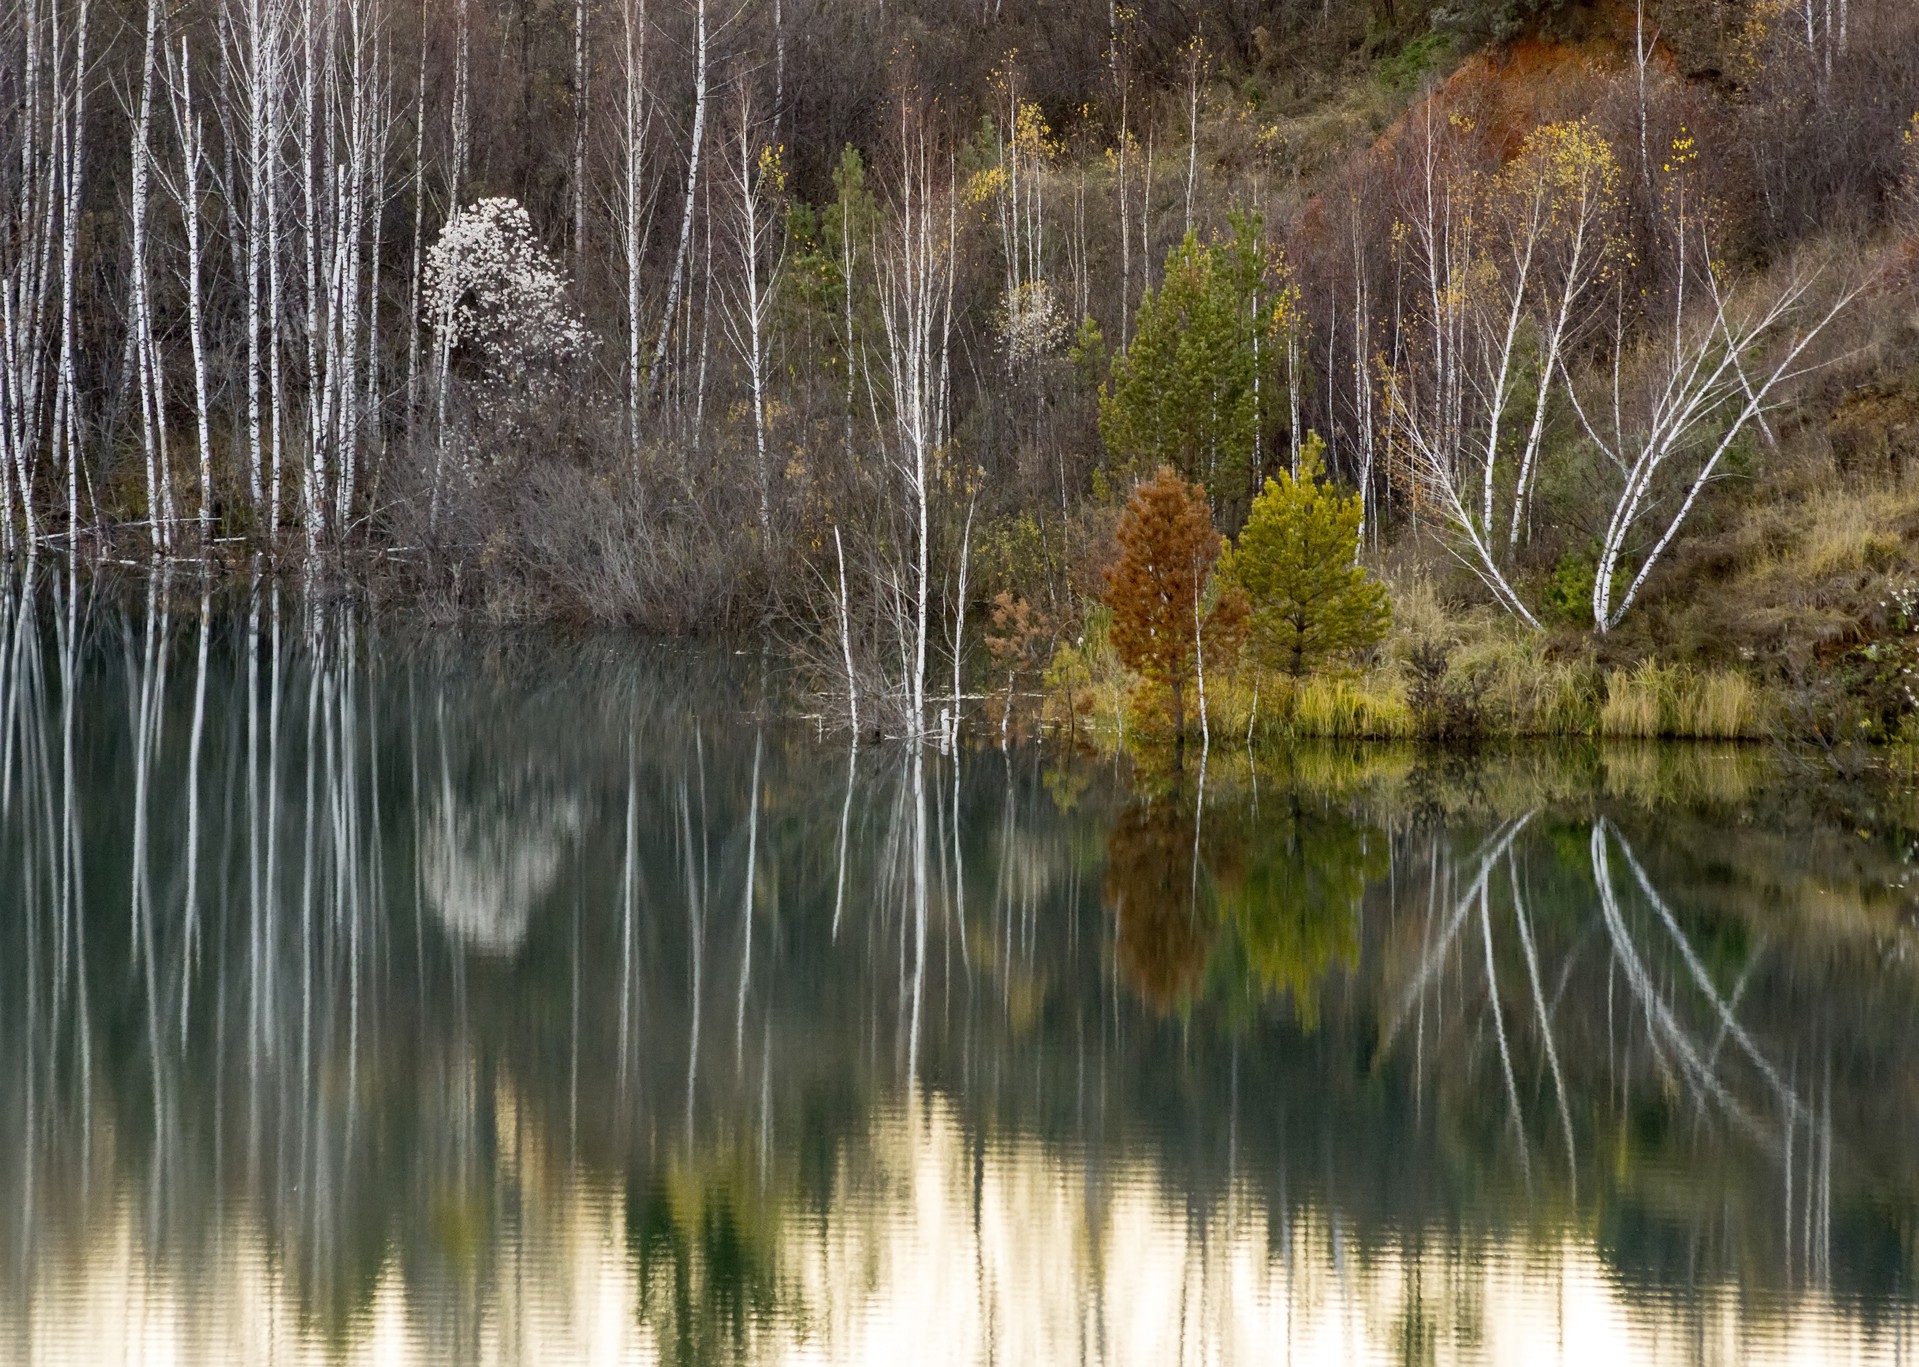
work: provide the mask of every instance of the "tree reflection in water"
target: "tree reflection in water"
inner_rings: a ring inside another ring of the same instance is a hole
[[[1309,1032],[1318,1025],[1321,984],[1333,970],[1353,971],[1359,960],[1361,899],[1366,889],[1387,873],[1388,849],[1384,833],[1295,789],[1256,812],[1246,806],[1235,810],[1246,832],[1240,874],[1224,882],[1222,917],[1234,927],[1250,979],[1266,992],[1289,998],[1296,1020]]]
[[[186,1361],[369,1357],[390,1338],[426,1358],[536,1362],[625,1354],[682,1362],[815,1358],[1149,1361],[1254,1358],[1276,1341],[1536,1360],[1576,1289],[1598,1318],[1588,1340],[1653,1357],[1722,1335],[1744,1356],[1807,1324],[1814,1356],[1866,1355],[1912,1325],[1919,1104],[1919,992],[1899,847],[1718,751],[1658,749],[1495,760],[1456,775],[1383,750],[1256,773],[1222,753],[1184,790],[1033,748],[947,755],[819,744],[724,654],[533,638],[427,641],[261,585],[232,601],[180,575],[115,595],[48,573],[0,599],[0,1244],[0,1359],[67,1363],[164,1342]]]
[[[1106,841],[1105,902],[1113,921],[1114,957],[1127,983],[1161,1015],[1191,998],[1202,979],[1215,930],[1215,918],[1210,905],[1211,877],[1207,871],[1207,906],[1200,905],[1196,812],[1191,801],[1178,792],[1130,802],[1119,814]]]

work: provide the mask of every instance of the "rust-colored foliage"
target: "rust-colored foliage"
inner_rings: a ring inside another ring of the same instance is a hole
[[[994,597],[989,629],[983,639],[997,669],[1007,676],[1010,688],[1014,681],[1037,672],[1044,666],[1052,633],[1052,627],[1045,614],[1022,597],[1018,597],[1009,590],[1002,590]]]
[[[1050,655],[1054,632],[1052,623],[1046,614],[1009,590],[1002,590],[994,597],[989,628],[982,637],[996,670],[1004,679],[1004,695],[999,699],[1001,727],[1005,727],[1011,718],[1017,686],[1041,674]]]
[[[1218,921],[1210,909],[1194,904],[1194,814],[1190,807],[1176,798],[1132,803],[1119,817],[1107,841],[1107,866],[1103,887],[1107,909],[1115,918],[1115,958],[1128,983],[1143,1000],[1163,1014],[1192,996],[1201,980]]]
[[[1184,734],[1186,692],[1202,668],[1220,668],[1229,662],[1244,637],[1247,609],[1243,595],[1234,586],[1209,594],[1211,574],[1225,543],[1213,525],[1205,491],[1184,481],[1170,466],[1162,466],[1151,480],[1139,485],[1126,507],[1116,534],[1120,554],[1106,576],[1104,601],[1113,614],[1111,641],[1122,662],[1164,692],[1177,743]]]

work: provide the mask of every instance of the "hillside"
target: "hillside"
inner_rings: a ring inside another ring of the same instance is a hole
[[[339,569],[391,604],[453,617],[611,619],[656,632],[755,627],[796,646],[822,682],[917,730],[939,671],[1008,698],[1070,676],[1117,699],[1136,682],[1101,646],[1103,573],[1131,489],[1162,464],[1201,487],[1213,523],[1235,538],[1267,480],[1323,438],[1327,478],[1358,498],[1361,562],[1388,584],[1394,627],[1334,671],[1372,701],[1332,730],[1434,730],[1432,695],[1470,704],[1477,727],[1913,738],[1919,394],[1919,12],[1902,0],[1367,0],[988,0],[959,7],[883,0],[608,0],[604,3],[194,0],[173,8],[36,0],[5,28],[4,550]],[[1708,726],[1698,699],[1729,688],[1747,700]],[[1216,662],[1216,688],[1258,690],[1260,675]],[[1520,703],[1551,677],[1573,702]]]

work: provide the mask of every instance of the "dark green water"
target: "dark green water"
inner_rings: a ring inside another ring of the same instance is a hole
[[[984,724],[955,755],[847,745],[791,718],[758,658],[597,638],[437,635],[287,598],[202,597],[196,582],[79,596],[47,573],[0,600],[0,1361],[27,1363],[1053,1363],[1902,1361],[1913,1349],[1919,1170],[1919,969],[1901,832],[1853,799],[1748,750],[1602,748],[1447,759],[1408,751],[1315,751],[1257,769],[1226,747],[1174,780],[1030,742],[1002,753]]]

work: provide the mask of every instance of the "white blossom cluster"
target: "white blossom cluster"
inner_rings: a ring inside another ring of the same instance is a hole
[[[1035,280],[1020,285],[1010,292],[1005,302],[1001,322],[1001,339],[1010,366],[1020,366],[1058,351],[1068,339],[1073,324],[1050,285],[1045,280]]]
[[[585,356],[591,339],[583,320],[567,305],[567,282],[560,267],[535,238],[526,209],[513,197],[484,198],[454,216],[428,253],[425,268],[425,323],[435,331],[446,354],[462,348],[477,355],[487,387],[521,391],[545,389],[556,379],[562,367]]]
[[[1919,642],[1913,638],[1919,638],[1919,586],[1893,587],[1889,597],[1881,603],[1891,617],[1894,630],[1905,638],[1906,654],[1910,657],[1919,654]],[[1909,706],[1919,710],[1919,692],[1915,692],[1915,682],[1919,682],[1919,668],[1909,662],[1900,668],[1900,685]],[[1876,659],[1876,650],[1869,648],[1868,656]]]

